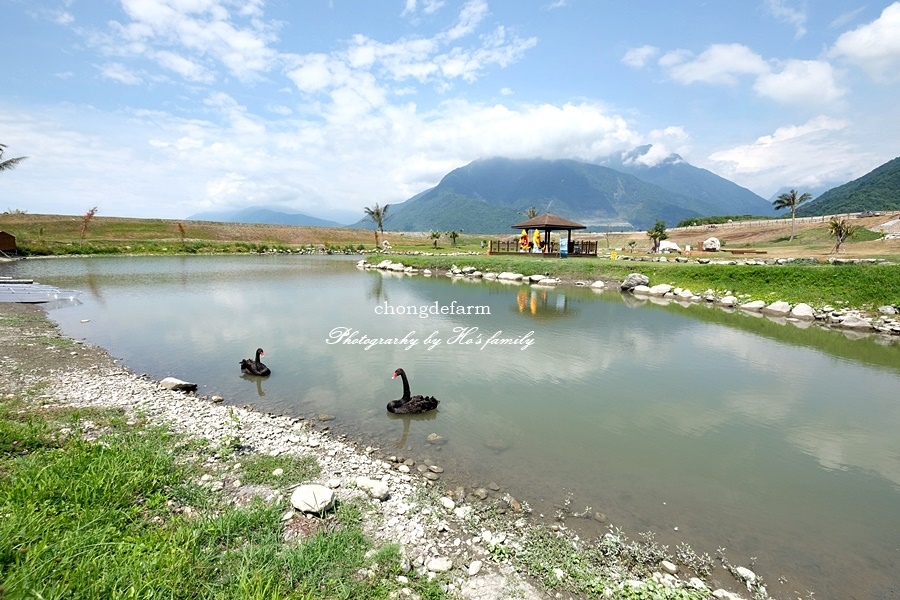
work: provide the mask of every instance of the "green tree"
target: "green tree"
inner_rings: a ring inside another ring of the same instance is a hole
[[[366,214],[374,223],[377,229],[375,236],[376,242],[376,246],[379,242],[379,232],[383,239],[383,226],[389,206],[388,203],[381,208],[377,202],[373,207],[365,207],[364,210]]]
[[[833,218],[829,223],[829,233],[837,240],[831,254],[838,253],[841,245],[845,240],[853,236],[858,231],[858,226],[850,224],[849,222],[844,219]]]
[[[17,157],[15,158],[3,159],[3,154],[4,150],[7,146],[4,144],[0,144],[0,172],[14,169],[20,162],[24,160],[29,157]]]
[[[524,212],[519,211],[518,214],[525,216],[528,220],[538,216],[538,211],[535,206],[531,206]]]
[[[453,248],[454,247],[456,247],[457,243],[457,238],[459,237],[459,233],[454,230],[447,233],[448,236],[451,240]]]
[[[790,208],[791,212],[791,235],[789,241],[793,241],[794,237],[794,229],[796,209],[799,205],[813,198],[808,192],[798,196],[798,192],[792,188],[790,191],[783,193],[777,197],[773,205],[776,210]]]
[[[660,242],[668,238],[665,222],[661,219],[657,219],[653,227],[647,231],[647,236],[651,239],[652,243],[651,252],[657,252],[659,249]]]
[[[433,241],[433,246],[436,250],[437,249],[439,240],[442,235],[442,232],[438,231],[431,231],[431,232],[430,236]]]

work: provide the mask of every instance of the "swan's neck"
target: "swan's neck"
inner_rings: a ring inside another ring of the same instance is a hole
[[[255,356],[255,361],[256,365],[259,365],[260,363],[260,355],[261,353],[258,349]]]
[[[410,389],[407,377],[405,373],[401,371],[400,375],[402,380],[403,388],[403,393],[402,400],[409,400],[411,397]]]

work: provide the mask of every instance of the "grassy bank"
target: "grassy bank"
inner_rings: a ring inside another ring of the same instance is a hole
[[[394,259],[405,264],[422,268],[447,269],[455,264],[460,267],[470,265],[485,272],[507,271],[526,274],[544,274],[566,280],[606,280],[621,281],[631,273],[638,272],[650,277],[650,285],[666,283],[701,293],[711,289],[720,295],[727,291],[746,300],[785,301],[792,303],[805,302],[817,308],[827,304],[838,308],[848,306],[870,311],[884,305],[900,305],[900,266],[871,264],[821,264],[768,266],[756,265],[703,265],[695,263],[616,261],[600,258],[559,259],[527,256],[472,256],[402,256]]]
[[[374,547],[361,530],[361,508],[343,504],[321,530],[300,543],[285,543],[282,538],[282,505],[257,500],[241,508],[226,502],[206,488],[193,484],[205,459],[216,451],[198,442],[177,437],[155,428],[127,422],[117,411],[58,408],[29,409],[29,405],[8,395],[0,404],[0,598],[312,598],[386,598],[406,586],[427,599],[444,597],[438,583],[416,578],[402,586],[395,578],[401,572],[398,546]],[[259,483],[277,466],[301,479],[316,475],[317,464],[295,458],[249,457],[244,462],[244,482]],[[88,429],[101,437],[91,442],[83,439]]]

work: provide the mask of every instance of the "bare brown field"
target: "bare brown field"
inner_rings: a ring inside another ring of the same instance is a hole
[[[326,244],[334,246],[361,245],[371,249],[375,243],[374,229],[360,229],[159,219],[144,219],[95,216],[89,223],[85,241],[124,245],[133,241],[150,241],[168,244],[197,241],[223,243],[281,244],[294,247]],[[733,250],[743,253],[750,250],[785,258],[815,257],[820,260],[833,256],[834,239],[828,234],[828,220],[798,220],[795,225],[795,239],[789,243],[791,219],[779,219],[751,224],[733,223],[712,227],[672,228],[667,231],[669,239],[683,248],[690,244],[695,256],[701,241],[714,236],[722,241],[725,252],[704,254],[726,256]],[[32,244],[36,242],[71,243],[81,240],[82,216],[0,213],[0,230],[13,234],[20,243]],[[900,240],[878,239],[877,229],[886,223],[900,220],[900,213],[850,219],[852,223],[868,231],[843,243],[839,256],[846,258],[870,257],[900,260]],[[574,238],[598,240],[600,250],[624,248],[633,240],[637,252],[649,250],[650,243],[644,231],[576,234]],[[386,232],[384,237],[397,249],[430,250],[433,246],[430,232]],[[460,235],[457,250],[481,250],[481,240],[508,238],[503,234],[468,234]],[[445,235],[439,242],[439,248],[444,252],[454,250]],[[900,233],[900,223],[896,223],[888,230]]]

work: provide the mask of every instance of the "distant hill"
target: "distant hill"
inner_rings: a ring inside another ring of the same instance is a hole
[[[391,205],[385,225],[386,229],[419,231],[460,229],[474,233],[510,233],[513,224],[524,219],[522,214],[532,205],[541,213],[549,211],[584,224],[598,226],[615,223],[619,226],[630,224],[639,230],[650,226],[660,217],[671,225],[681,220],[702,215],[688,207],[692,200],[624,173],[603,166],[570,160],[562,160],[489,158],[475,161],[446,175],[437,186],[401,203]],[[372,226],[371,221],[364,219],[351,226],[367,228]]]
[[[887,211],[900,209],[900,156],[878,167],[864,176],[840,186],[833,188],[811,201],[800,206],[797,210],[797,216],[814,216],[871,211]]]
[[[640,160],[651,151],[653,145],[644,145],[617,157],[611,157],[603,162],[612,168],[635,176],[647,182],[689,198],[694,202],[688,207],[706,216],[740,215],[771,216],[776,214],[771,202],[753,192],[707,170],[693,166],[677,154],[671,154],[650,167]]]
[[[260,224],[293,225],[333,227],[343,227],[339,223],[314,217],[299,213],[286,213],[259,206],[253,206],[241,210],[197,213],[188,217],[188,220],[203,221],[253,223]]]

